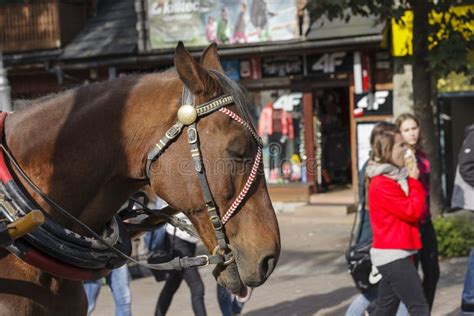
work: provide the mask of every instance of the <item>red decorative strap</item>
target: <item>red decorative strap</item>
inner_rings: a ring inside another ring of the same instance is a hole
[[[235,212],[247,194],[255,180],[262,157],[262,151],[260,147],[258,147],[258,151],[249,176],[242,190],[238,196],[233,202],[222,218],[222,223],[224,226]],[[218,110],[222,113],[227,115],[247,128],[251,132],[255,139],[259,142],[259,138],[252,128],[242,118],[232,111],[226,108],[221,108]]]
[[[4,184],[13,179],[9,171],[6,166],[4,158],[4,154],[2,150],[0,150],[0,181]],[[0,144],[3,144],[4,132],[4,125],[5,119],[8,114],[8,112],[0,112]]]

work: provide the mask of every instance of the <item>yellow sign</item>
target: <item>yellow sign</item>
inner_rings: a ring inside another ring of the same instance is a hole
[[[401,57],[411,55],[413,51],[412,43],[413,35],[413,11],[406,11],[404,15],[398,23],[393,18],[391,23],[392,29],[392,55],[396,57]],[[449,13],[444,18],[448,20],[455,29],[460,30],[467,37],[471,36],[474,31],[474,24],[470,23],[461,24],[459,20],[455,18],[450,19]],[[450,10],[457,15],[465,15],[470,10],[474,13],[474,5],[466,5],[464,6],[458,6]],[[443,24],[443,15],[434,11],[430,14],[429,21],[430,24]],[[441,40],[445,35],[442,27],[437,35],[437,39]],[[436,45],[436,40],[431,43],[432,46]]]

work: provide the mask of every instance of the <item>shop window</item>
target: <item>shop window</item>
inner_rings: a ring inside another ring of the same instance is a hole
[[[304,131],[302,109],[302,93],[285,90],[264,90],[250,93],[250,97],[255,105],[254,112],[255,118],[258,123],[258,131],[264,142],[263,155],[265,176],[268,183],[272,184],[293,183],[306,183],[305,161],[306,157],[304,145],[303,133]]]

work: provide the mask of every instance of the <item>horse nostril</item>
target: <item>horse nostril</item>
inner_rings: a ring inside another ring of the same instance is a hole
[[[265,256],[260,262],[260,269],[261,277],[265,279],[267,279],[273,271],[276,265],[277,261],[277,259],[272,255],[268,256]]]

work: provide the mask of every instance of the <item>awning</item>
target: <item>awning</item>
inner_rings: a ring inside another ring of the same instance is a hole
[[[134,1],[128,0],[102,0],[96,16],[90,19],[83,30],[75,37],[73,41],[64,48],[64,52],[59,58],[63,60],[93,58],[108,56],[132,55],[136,53],[137,47],[137,32],[136,28],[137,20],[137,16],[134,5]]]

